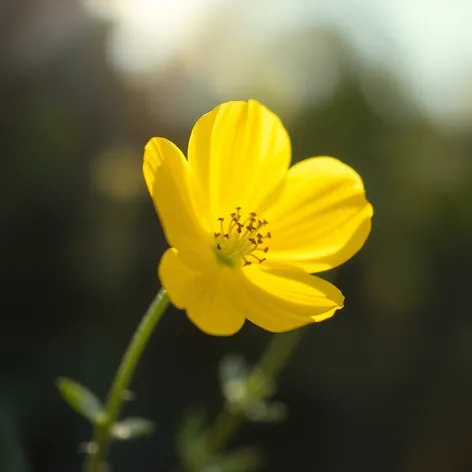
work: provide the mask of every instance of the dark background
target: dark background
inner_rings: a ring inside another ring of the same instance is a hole
[[[346,294],[346,307],[331,320],[310,327],[279,383],[276,399],[287,403],[291,412],[284,424],[248,424],[237,438],[238,445],[258,445],[265,453],[267,471],[374,472],[464,472],[472,470],[472,321],[470,306],[472,251],[472,151],[470,107],[439,122],[425,112],[387,59],[382,66],[361,60],[341,28],[305,27],[295,38],[282,31],[276,37],[275,62],[302,51],[313,72],[299,64],[301,80],[289,90],[313,89],[328,81],[322,96],[309,99],[288,93],[284,82],[271,81],[257,68],[240,88],[205,80],[194,71],[227,68],[230,62],[206,64],[199,54],[215,39],[228,59],[235,48],[213,37],[211,28],[188,48],[147,71],[125,71],[115,63],[109,47],[114,21],[94,16],[76,1],[30,0],[0,0],[0,275],[1,279],[0,382],[0,471],[79,471],[82,458],[77,447],[91,435],[90,426],[61,400],[53,382],[61,374],[76,379],[103,397],[130,335],[159,286],[155,270],[166,245],[141,175],[142,147],[151,136],[166,136],[185,149],[193,121],[220,102],[237,98],[258,98],[281,116],[291,135],[295,161],[314,155],[335,155],[359,170],[375,209],[373,232],[362,252],[329,276]],[[174,471],[178,462],[173,442],[183,413],[190,407],[202,407],[212,419],[223,404],[217,377],[218,363],[226,353],[238,352],[254,363],[270,336],[248,323],[238,335],[228,338],[212,338],[198,331],[181,312],[172,309],[165,315],[139,368],[133,386],[136,398],[126,412],[155,420],[158,429],[152,437],[116,446],[112,455],[113,471]],[[336,65],[336,79],[331,81],[323,58],[317,57],[319,45]],[[244,52],[251,46],[242,41],[238,50],[244,59],[234,63],[235,70],[245,65]],[[220,28],[229,19],[220,12]]]

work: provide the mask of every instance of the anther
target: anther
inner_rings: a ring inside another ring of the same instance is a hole
[[[263,235],[261,228],[269,223],[264,219],[257,218],[256,212],[251,212],[241,216],[241,207],[236,207],[236,211],[229,214],[231,218],[217,217],[220,225],[220,230],[213,233],[215,238],[214,248],[221,252],[218,257],[224,261],[228,261],[231,265],[238,259],[243,262],[243,266],[247,266],[254,263],[251,258],[256,260],[260,265],[267,258],[255,256],[260,250],[260,254],[266,254],[269,248],[263,244],[265,238],[271,238],[270,231]]]

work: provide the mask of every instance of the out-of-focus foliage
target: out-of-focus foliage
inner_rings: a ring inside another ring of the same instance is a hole
[[[86,418],[93,424],[101,424],[106,421],[106,414],[102,403],[92,392],[85,387],[67,378],[60,378],[57,382],[58,389],[64,399],[73,409]]]
[[[128,338],[158,287],[156,266],[165,244],[141,176],[142,148],[151,135],[165,136],[185,147],[193,120],[214,105],[208,83],[194,83],[186,90],[187,69],[178,57],[153,77],[153,94],[140,82],[115,71],[106,50],[111,25],[92,19],[78,2],[53,0],[9,1],[0,4],[0,178],[2,183],[0,253],[2,331],[0,335],[0,470],[7,472],[40,471],[79,471],[82,460],[78,444],[90,438],[90,425],[66,406],[55,389],[54,379],[64,374],[78,380],[103,398]],[[239,447],[256,446],[264,451],[266,470],[465,472],[472,468],[472,321],[468,303],[472,261],[472,153],[471,112],[441,128],[418,111],[410,91],[399,84],[390,68],[361,62],[342,34],[315,29],[305,31],[295,46],[309,52],[326,40],[328,54],[337,64],[337,77],[323,99],[304,105],[276,100],[284,82],[258,77],[249,97],[260,99],[282,116],[292,138],[294,161],[313,155],[335,155],[359,170],[375,208],[374,230],[363,252],[331,276],[346,295],[346,307],[332,319],[310,328],[282,379],[275,399],[289,406],[288,420],[279,424],[249,423],[232,445]],[[211,419],[223,405],[218,383],[218,362],[227,352],[240,352],[254,362],[269,336],[249,325],[237,336],[223,340],[203,335],[176,310],[170,310],[162,321],[134,381],[135,400],[127,406],[126,416],[151,418],[158,426],[154,435],[116,447],[111,455],[116,472],[136,469],[174,471],[178,465],[174,442],[182,412],[192,406],[204,409]],[[302,81],[305,87],[318,73],[315,61]],[[280,54],[289,55],[295,48],[284,49],[285,37],[280,33]],[[176,110],[190,110],[180,117]]]

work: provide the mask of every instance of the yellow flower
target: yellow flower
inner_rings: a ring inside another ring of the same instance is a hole
[[[291,148],[289,136],[278,117],[257,101],[224,103],[199,119],[192,130],[188,148],[188,161],[173,143],[163,138],[152,138],[145,147],[143,170],[146,183],[158,213],[170,248],[163,255],[159,268],[160,279],[174,305],[185,310],[188,316],[202,331],[214,335],[230,335],[240,330],[246,319],[269,331],[281,332],[327,319],[343,306],[344,296],[335,286],[311,274],[336,267],[352,257],[363,245],[370,232],[373,209],[366,199],[362,179],[352,168],[331,157],[310,158],[291,167]]]

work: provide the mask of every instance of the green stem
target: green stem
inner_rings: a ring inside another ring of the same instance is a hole
[[[92,442],[94,451],[88,455],[84,467],[84,472],[101,472],[106,469],[105,465],[105,461],[110,444],[110,431],[113,425],[118,419],[124,403],[126,401],[125,394],[141,356],[156,326],[169,304],[169,299],[166,290],[161,288],[146,312],[134,334],[123,357],[120,365],[116,373],[105,404],[105,409],[106,421],[102,424],[95,426],[94,435]]]
[[[218,415],[210,429],[207,440],[207,454],[212,455],[225,447],[244,423],[244,418],[243,414],[231,411],[226,408],[224,408]]]
[[[265,377],[269,379],[275,380],[279,374],[289,361],[294,351],[298,345],[305,331],[303,327],[283,334],[276,334],[264,351],[254,370],[254,374],[257,374],[257,371]]]
[[[265,382],[274,382],[281,371],[287,364],[300,341],[304,331],[303,329],[298,329],[287,333],[274,335],[253,370],[248,380],[248,403],[256,400],[260,392],[257,387],[260,383],[261,376]],[[224,448],[246,421],[243,413],[224,408],[217,417],[210,429],[208,434],[207,445],[207,453],[212,454]]]

